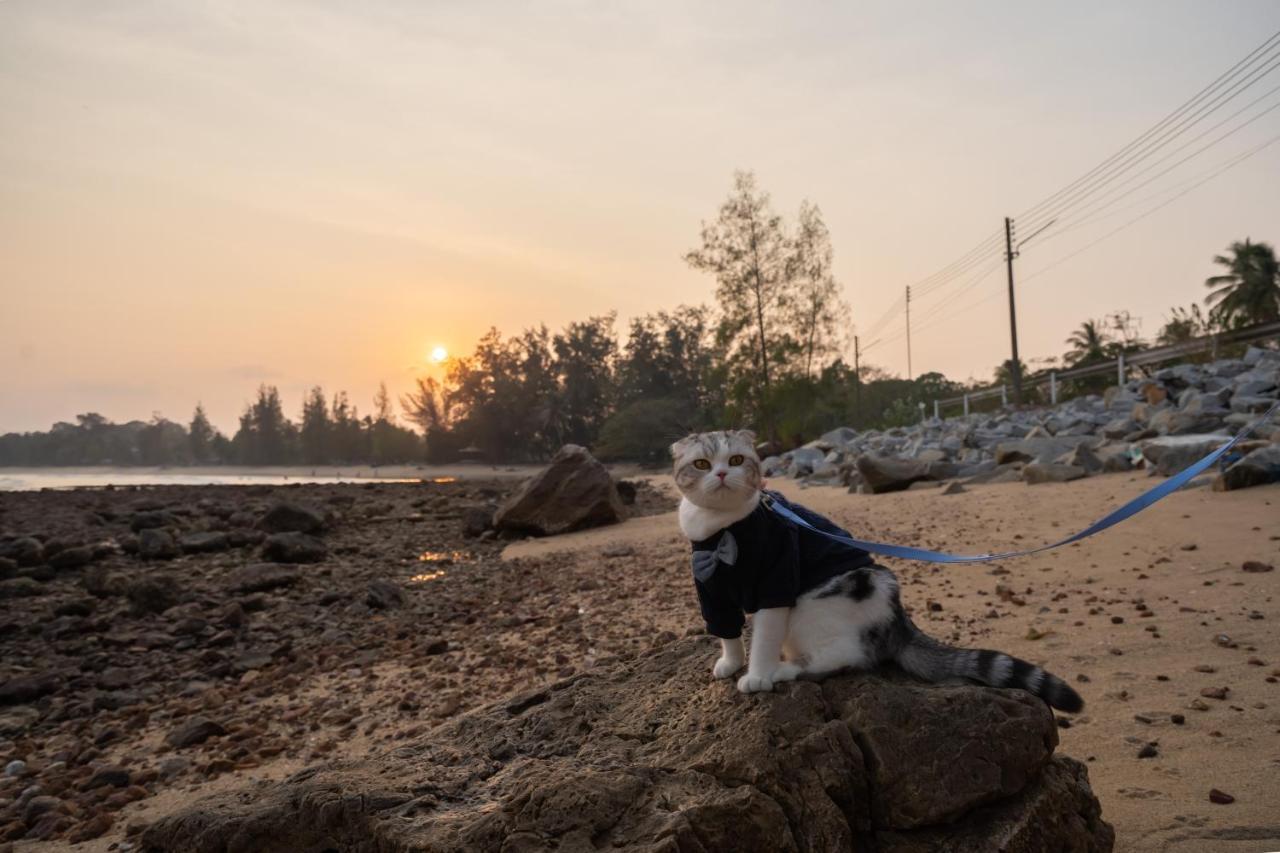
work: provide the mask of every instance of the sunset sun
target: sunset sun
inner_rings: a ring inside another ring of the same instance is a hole
[[[432,348],[430,355],[430,361],[434,363],[443,363],[448,357],[448,353],[445,347],[441,345],[437,345]]]

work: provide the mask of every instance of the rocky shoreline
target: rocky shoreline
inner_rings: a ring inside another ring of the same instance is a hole
[[[278,487],[172,487],[0,493],[0,850],[17,841],[80,842],[103,836],[128,837],[142,828],[119,815],[162,792],[184,790],[230,775],[288,771],[301,763],[376,747],[417,733],[469,707],[575,672],[598,656],[629,649],[627,632],[597,627],[564,593],[583,585],[575,600],[593,601],[592,580],[537,576],[536,566],[501,562],[502,541],[486,528],[499,504],[520,485],[508,480]],[[627,511],[639,515],[672,508],[671,498],[642,486]]]
[[[858,492],[877,494],[913,488],[935,488],[939,483],[1064,482],[1098,474],[1144,468],[1167,477],[1201,458],[1274,406],[1280,397],[1280,351],[1251,347],[1242,359],[1225,359],[1206,364],[1180,364],[1108,389],[1105,394],[1081,396],[1054,408],[1032,408],[943,420],[932,419],[920,425],[861,433],[846,427],[834,430],[795,450],[763,460],[766,476],[789,476],[810,484],[841,485]],[[1231,490],[1280,481],[1280,421],[1274,419],[1240,444],[1214,481],[1214,489]]]

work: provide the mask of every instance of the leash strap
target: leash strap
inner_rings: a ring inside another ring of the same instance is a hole
[[[1079,532],[1057,542],[1026,550],[993,554],[971,555],[956,555],[907,546],[877,543],[834,534],[816,528],[790,509],[764,495],[763,502],[771,511],[789,521],[827,537],[875,554],[903,559],[939,563],[976,563],[1027,556],[1063,546],[1088,538],[1129,518],[1154,504],[1183,486],[1218,461],[1236,445],[1280,410],[1280,402],[1276,402],[1265,414],[1218,448],[1182,471],[1116,509]]]

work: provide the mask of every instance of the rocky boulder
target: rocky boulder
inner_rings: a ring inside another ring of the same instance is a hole
[[[552,535],[620,522],[627,516],[611,475],[585,448],[575,445],[565,445],[553,458],[549,466],[530,480],[495,513],[492,524],[499,532],[524,533],[540,536]]]
[[[1185,436],[1168,436],[1147,440],[1142,443],[1142,453],[1145,458],[1161,476],[1170,476],[1177,473],[1213,451],[1229,440],[1229,436],[1221,435],[1189,435]]]
[[[1074,464],[1056,463],[1041,463],[1037,462],[1026,465],[1023,469],[1022,476],[1024,481],[1032,485],[1048,483],[1061,483],[1083,478],[1089,473],[1085,468]]]
[[[1048,438],[1029,438],[1014,442],[1004,442],[997,445],[995,452],[995,461],[1001,465],[1016,462],[1051,462],[1055,459],[1074,450],[1079,445],[1093,443],[1094,439],[1087,436],[1064,436]]]
[[[875,494],[905,490],[915,482],[931,480],[940,481],[955,476],[959,469],[951,463],[913,459],[900,459],[870,454],[865,454],[858,457],[855,464],[864,484]]]
[[[1213,487],[1215,491],[1226,491],[1280,482],[1280,445],[1272,445],[1254,450],[1232,465],[1214,480]]]
[[[648,851],[792,851],[877,850],[885,853],[1000,850],[1009,853],[1055,850],[1101,853],[1112,850],[1114,834],[1089,786],[1084,765],[1052,754],[1058,740],[1053,715],[1044,703],[1020,691],[918,684],[899,675],[858,674],[784,685],[774,694],[743,696],[727,681],[712,681],[707,670],[716,653],[710,638],[685,638],[631,660],[605,662],[586,673],[469,713],[385,754],[361,761],[308,768],[281,782],[263,782],[197,802],[150,825],[141,836],[142,850],[275,851],[339,849],[425,851],[643,850]]]

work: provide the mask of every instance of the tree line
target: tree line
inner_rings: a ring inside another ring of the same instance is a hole
[[[234,464],[255,466],[268,465],[386,464],[422,461],[425,449],[422,435],[397,423],[385,384],[381,385],[371,414],[361,417],[345,392],[338,392],[329,403],[320,387],[313,387],[307,394],[297,424],[285,415],[277,387],[263,384],[240,416],[238,431],[229,439],[211,423],[202,405],[197,405],[189,423],[183,425],[156,414],[151,420],[116,424],[96,413],[78,414],[74,423],[58,422],[48,432],[12,433],[0,436],[0,466],[46,466],[130,465],[169,466]]]
[[[692,430],[748,425],[777,447],[794,446],[838,425],[864,429],[905,425],[931,413],[931,402],[987,384],[981,381],[957,382],[937,372],[904,379],[865,363],[856,370],[846,362],[850,314],[834,274],[831,238],[818,206],[802,201],[793,223],[776,211],[750,172],[739,172],[729,196],[683,258],[693,268],[714,276],[715,306],[682,306],[632,319],[621,338],[614,313],[575,321],[554,334],[544,325],[508,337],[493,328],[480,339],[471,354],[447,360],[442,376],[422,376],[399,402],[403,415],[419,432],[399,425],[384,384],[364,418],[341,391],[328,400],[319,386],[308,392],[296,423],[285,415],[277,389],[264,384],[242,414],[236,434],[229,439],[214,429],[199,406],[187,426],[163,419],[114,425],[91,413],[42,433],[0,435],[0,464],[349,464],[480,459],[495,461],[543,461],[567,442],[588,446],[603,458],[661,462],[671,440]],[[1175,343],[1220,330],[1280,320],[1280,272],[1271,246],[1244,240],[1213,259],[1225,272],[1208,280],[1207,312],[1196,305],[1174,308],[1154,338],[1158,344]],[[1036,369],[1084,366],[1147,346],[1127,311],[1088,321],[1073,332],[1061,357],[1040,360]],[[1101,389],[1108,377],[1092,377],[1065,388],[1067,395]],[[1006,361],[995,369],[995,382],[1007,381],[1011,365]]]

